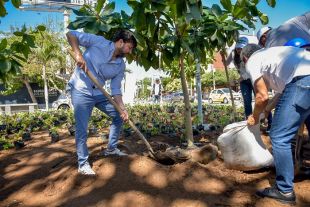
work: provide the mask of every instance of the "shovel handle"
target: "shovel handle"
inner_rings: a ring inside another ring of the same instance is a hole
[[[95,85],[103,94],[108,100],[115,108],[121,115],[124,112],[114,100],[112,97],[103,87],[98,81],[97,78],[93,75],[91,71],[87,69],[86,72],[84,71],[91,80]],[[156,155],[155,154],[151,146],[144,136],[130,119],[129,118],[128,122],[130,126],[142,141],[144,142],[152,156]],[[77,61],[74,53],[72,50],[68,50],[69,53],[72,58],[76,61]]]

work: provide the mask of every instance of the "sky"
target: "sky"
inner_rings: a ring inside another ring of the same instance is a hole
[[[52,19],[55,23],[59,24],[63,24],[63,14],[55,12],[53,13],[47,12],[29,11],[25,11],[19,10],[12,6],[10,2],[5,4],[6,10],[7,8],[8,15],[3,18],[0,18],[0,31],[10,31],[10,26],[17,27],[21,27],[24,23],[28,26],[34,26],[39,24],[46,23],[48,19]],[[267,5],[266,0],[261,0],[258,7],[262,12],[267,14],[269,18],[269,26],[276,27],[287,20],[295,16],[299,15],[308,11],[310,11],[310,0],[277,0],[276,8],[272,8]],[[127,0],[113,0],[116,4],[116,11],[124,10],[128,13],[131,13],[131,8],[126,4]],[[215,3],[219,4],[220,0],[203,0],[204,5],[209,6]],[[262,25],[259,23],[257,23],[255,33]],[[246,31],[242,33],[252,34],[254,31]],[[70,20],[74,20],[74,16],[72,14]]]

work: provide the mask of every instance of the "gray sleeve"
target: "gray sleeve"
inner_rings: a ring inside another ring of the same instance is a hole
[[[304,27],[307,32],[308,30],[309,36],[310,34],[310,11],[308,12],[307,12],[304,14],[300,16],[297,16],[295,20],[297,22],[302,26]]]

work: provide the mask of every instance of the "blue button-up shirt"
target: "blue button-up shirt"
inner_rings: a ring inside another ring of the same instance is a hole
[[[74,31],[69,32],[78,39],[79,45],[85,47],[86,49],[83,55],[87,66],[89,70],[94,74],[101,85],[104,85],[106,80],[111,79],[111,83],[110,87],[112,96],[122,94],[121,89],[121,82],[124,77],[125,65],[123,58],[117,58],[112,61],[112,56],[115,49],[114,43],[110,41],[105,39],[104,37],[91,34]],[[72,87],[86,94],[95,96],[97,95],[101,95],[102,93],[92,82],[81,68],[77,67],[71,77],[69,84]]]

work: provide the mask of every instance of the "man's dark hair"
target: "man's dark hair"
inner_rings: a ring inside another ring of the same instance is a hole
[[[126,43],[132,43],[134,48],[136,48],[137,44],[137,43],[136,39],[131,31],[127,30],[118,30],[114,35],[113,40],[112,38],[113,42],[115,42],[121,39]]]

